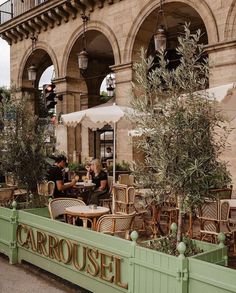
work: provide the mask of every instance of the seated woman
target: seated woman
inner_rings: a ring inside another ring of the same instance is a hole
[[[96,184],[95,190],[90,196],[87,201],[88,204],[94,204],[98,205],[99,198],[100,199],[102,199],[108,197],[108,185],[107,174],[106,172],[102,170],[102,166],[100,160],[96,159],[94,159],[89,166],[86,167],[87,171],[88,171],[87,176],[90,179],[92,179],[92,183]]]

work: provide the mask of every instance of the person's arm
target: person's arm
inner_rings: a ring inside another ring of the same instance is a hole
[[[107,180],[101,180],[100,183],[100,187],[96,190],[101,191],[102,191],[106,188],[107,184]]]
[[[76,184],[77,181],[78,183],[79,176],[75,176],[74,180],[73,178],[72,181],[64,184],[62,180],[57,180],[56,182],[57,188],[59,191],[63,191],[68,189],[72,187]]]

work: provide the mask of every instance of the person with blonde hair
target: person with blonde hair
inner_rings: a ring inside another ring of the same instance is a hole
[[[108,186],[107,173],[104,171],[103,171],[101,163],[99,159],[94,159],[93,161],[92,159],[90,166],[86,166],[88,167],[86,168],[88,172],[87,175],[88,178],[91,179],[94,184],[96,184],[95,190],[87,201],[88,204],[98,204],[98,200],[101,199],[106,198],[108,195]]]

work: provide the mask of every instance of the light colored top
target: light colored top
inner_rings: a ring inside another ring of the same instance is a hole
[[[236,199],[224,199],[220,201],[223,202],[227,201],[229,204],[230,208],[235,209],[236,209]]]
[[[98,206],[96,207],[98,208],[92,208],[92,206],[71,206],[73,207],[68,207],[65,209],[66,213],[75,216],[94,217],[98,217],[109,212],[109,208]]]

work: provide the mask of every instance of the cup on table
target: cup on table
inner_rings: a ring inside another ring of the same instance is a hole
[[[88,181],[89,184],[92,184],[92,180],[90,178]]]

